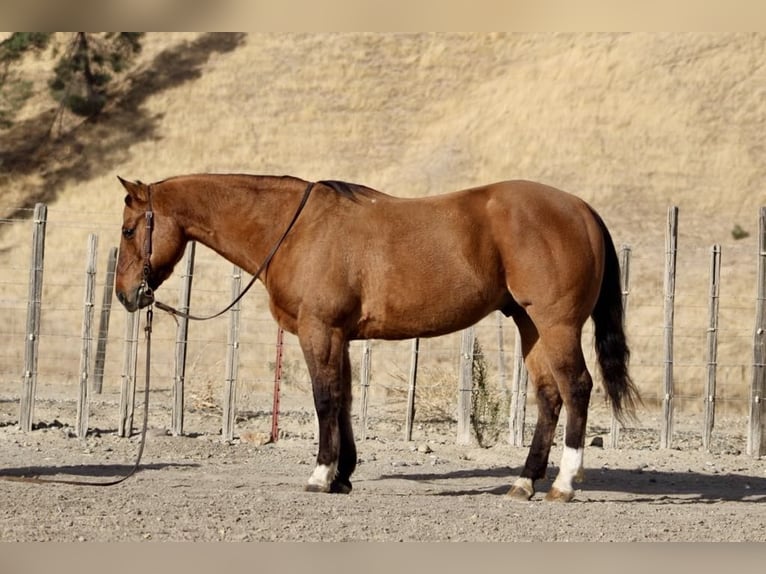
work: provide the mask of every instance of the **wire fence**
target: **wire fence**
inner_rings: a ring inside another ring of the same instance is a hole
[[[746,415],[762,392],[753,386],[756,301],[757,250],[752,239],[731,241],[720,246],[721,258],[715,397],[706,394],[706,379],[711,367],[709,354],[711,246],[684,243],[683,236],[677,254],[673,321],[672,392],[676,432],[689,430],[712,401],[717,416],[742,420],[742,440],[747,433]],[[111,291],[106,275],[109,253],[118,238],[118,214],[65,211],[52,207],[47,219],[44,278],[40,300],[36,397],[77,397],[81,378],[83,304],[88,236],[98,233],[101,243],[96,256],[95,315],[97,319]],[[631,372],[649,413],[659,413],[668,397],[667,385],[665,245],[662,238],[626,237],[618,239],[631,246],[630,283],[627,292],[626,328],[632,351]],[[0,304],[3,320],[0,330],[0,386],[4,401],[21,401],[25,368],[25,349],[28,342],[32,245],[33,210],[4,209],[18,215],[0,220]],[[265,290],[256,288],[241,302],[237,347],[236,413],[270,412],[276,364],[277,326],[270,315]],[[370,414],[364,425],[375,425],[376,418],[396,414],[404,430],[411,383],[412,341],[351,343],[356,403],[360,410],[362,358],[368,352],[370,364],[364,402]],[[229,348],[230,316],[189,326],[184,377],[185,407],[222,409]],[[419,341],[415,422],[456,421],[462,337],[456,334]],[[515,327],[511,321],[492,314],[476,325],[477,354],[485,369],[486,387],[501,406],[501,420],[507,425],[515,374]],[[213,313],[230,302],[233,266],[209,250],[197,245],[190,307],[197,314]],[[281,366],[280,408],[284,411],[305,409],[311,402],[310,382],[296,337],[285,334]],[[178,324],[173,318],[157,312],[154,325],[152,375],[155,390],[173,391],[177,375]],[[125,338],[133,318],[118,305],[114,306],[106,343],[101,393],[119,395],[125,380]],[[170,305],[179,305],[185,277],[178,270],[157,295]],[[592,326],[586,325],[582,346],[595,379],[599,381],[592,342]],[[534,421],[534,392],[528,392],[523,400],[528,413],[523,440],[528,441]],[[659,434],[655,417],[638,430]],[[595,403],[603,395],[597,382]]]

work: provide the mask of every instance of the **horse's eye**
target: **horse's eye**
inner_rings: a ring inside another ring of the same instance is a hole
[[[123,228],[122,230],[122,234],[125,239],[130,239],[134,236],[135,232],[135,228]]]

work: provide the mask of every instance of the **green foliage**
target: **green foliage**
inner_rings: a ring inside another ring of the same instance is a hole
[[[12,119],[31,94],[31,82],[19,80],[14,82],[0,84],[0,128],[9,128],[12,124]]]
[[[19,60],[27,51],[43,50],[48,44],[51,34],[47,33],[15,33],[0,44],[0,128],[6,128],[10,126],[15,115],[32,93],[32,83],[22,79],[11,71],[11,64]]]
[[[54,97],[75,114],[86,117],[97,115],[107,103],[108,97],[107,88],[115,73],[119,73],[125,70],[140,49],[140,39],[143,33],[119,33],[93,34],[78,32],[70,49],[59,60],[55,67],[53,77],[48,84]]]
[[[40,33],[34,32],[32,33],[15,33],[0,44],[0,64],[4,64],[7,68],[8,63],[20,59],[24,53],[32,49],[41,50],[48,46],[51,35],[50,33]]]
[[[479,446],[486,447],[497,442],[502,428],[501,412],[507,411],[505,401],[497,392],[489,388],[488,379],[488,369],[479,340],[475,337],[472,365],[471,420],[471,424]]]
[[[108,88],[115,75],[127,70],[136,54],[140,52],[143,33],[91,33],[79,32],[73,34],[70,45],[56,63],[48,83],[52,95],[61,106],[80,116],[91,117],[99,113],[109,100]],[[25,54],[32,51],[41,51],[49,46],[52,34],[32,32],[28,33],[14,33],[0,44],[0,128],[10,127],[16,114],[33,92],[32,83],[23,78],[23,70],[18,65]]]
[[[735,224],[731,232],[733,239],[737,240],[745,238],[749,236],[749,233],[738,224]]]

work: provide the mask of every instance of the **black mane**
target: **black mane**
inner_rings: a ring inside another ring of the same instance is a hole
[[[323,180],[316,182],[331,188],[336,193],[344,197],[352,200],[356,200],[357,196],[361,195],[366,196],[375,191],[365,186],[358,184],[335,180]]]

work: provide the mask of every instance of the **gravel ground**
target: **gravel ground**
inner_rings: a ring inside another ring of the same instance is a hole
[[[713,452],[702,451],[693,435],[677,430],[677,447],[659,450],[649,414],[642,430],[624,430],[619,450],[594,446],[586,448],[586,476],[571,504],[547,504],[542,498],[557,470],[561,445],[552,450],[549,479],[538,484],[538,492],[531,502],[517,503],[504,495],[522,467],[527,449],[500,444],[490,448],[454,445],[455,425],[448,422],[419,423],[413,443],[402,440],[401,426],[383,418],[371,418],[368,439],[359,442],[359,462],[350,496],[305,493],[302,488],[312,470],[317,447],[313,439],[313,414],[308,408],[282,414],[279,441],[262,445],[262,432],[247,429],[269,428],[270,414],[256,415],[238,425],[238,437],[229,445],[220,440],[220,415],[211,409],[189,412],[186,417],[187,436],[174,437],[154,422],[169,419],[168,411],[155,402],[140,472],[118,486],[103,488],[1,481],[0,541],[766,541],[766,461],[744,455],[741,428],[729,431],[718,421]],[[0,398],[0,475],[33,475],[98,481],[121,474],[131,467],[139,437],[119,438],[106,420],[91,416],[91,431],[86,439],[73,438],[74,402],[62,400],[37,401],[36,417],[38,429],[26,434],[17,430],[17,400]],[[604,436],[608,423],[602,408],[592,411],[589,441]]]

